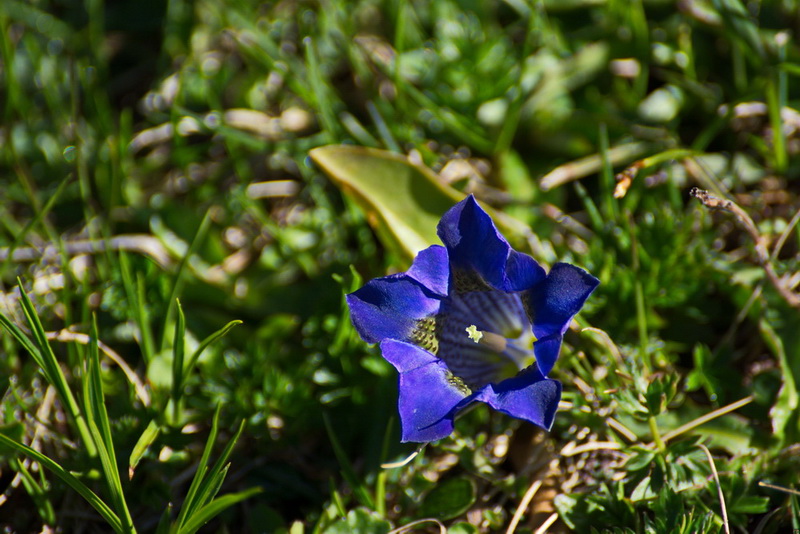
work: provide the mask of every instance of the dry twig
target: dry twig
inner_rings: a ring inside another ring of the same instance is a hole
[[[800,308],[800,296],[795,293],[780,280],[772,264],[770,256],[763,239],[751,217],[739,206],[733,201],[712,196],[708,191],[694,187],[689,193],[696,198],[705,206],[711,209],[719,209],[733,214],[754,242],[758,262],[764,270],[770,283],[774,286],[784,300],[791,306],[795,308]]]

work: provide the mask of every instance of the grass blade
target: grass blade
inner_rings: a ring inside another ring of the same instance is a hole
[[[359,481],[359,479],[337,437],[334,432],[329,416],[323,412],[323,420],[336,457],[341,467],[343,476],[358,497],[361,504],[375,511],[375,505],[371,496],[364,486]]]
[[[24,289],[21,280],[17,280],[21,296],[20,303],[34,337],[36,350],[32,355],[39,354],[37,361],[43,371],[47,380],[55,388],[69,415],[74,422],[76,428],[90,457],[94,457],[98,454],[85,419],[70,389],[65,376],[50,346],[44,329],[33,304]],[[24,343],[24,347],[29,348],[30,343]]]
[[[204,506],[212,500],[218,492],[227,470],[227,463],[231,453],[244,428],[244,421],[242,421],[236,433],[228,443],[218,459],[209,471],[199,488],[196,496],[194,510]]]
[[[24,463],[15,459],[9,463],[12,469],[19,473],[23,484],[28,494],[33,501],[42,520],[45,525],[56,525],[56,519],[55,512],[45,489],[37,482]]]
[[[221,411],[221,405],[218,405],[213,418],[211,430],[205,447],[192,482],[188,491],[175,525],[179,527],[183,524],[188,513],[193,509],[197,492],[205,476],[208,469],[208,463],[212,448],[218,433],[219,418]]]
[[[210,335],[203,340],[198,347],[192,354],[183,368],[183,383],[190,372],[205,349],[217,340],[224,336],[233,328],[243,323],[241,320],[233,320],[226,324],[224,327]]]
[[[241,492],[228,494],[214,500],[201,508],[194,514],[189,519],[183,527],[177,532],[180,534],[192,534],[214,517],[226,509],[256,494],[261,492],[261,488],[256,487]]]
[[[87,368],[87,373],[84,379],[84,403],[87,409],[87,417],[90,430],[97,446],[102,470],[117,512],[122,516],[124,532],[134,532],[133,522],[125,499],[115,453],[108,415],[106,410],[100,368],[96,318],[92,322]]]
[[[29,447],[10,438],[4,434],[0,432],[0,444],[4,445],[21,453],[36,461],[41,465],[49,470],[64,482],[76,491],[102,516],[115,532],[124,533],[125,531],[119,518],[96,494],[73,475],[64,469],[57,463],[41,453]]]
[[[172,420],[173,424],[178,424],[180,420],[180,404],[183,388],[184,375],[185,327],[185,318],[180,301],[176,299],[177,320],[175,324],[173,343],[172,384]]]

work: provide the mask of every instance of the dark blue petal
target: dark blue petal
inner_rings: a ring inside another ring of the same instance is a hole
[[[510,416],[528,421],[548,430],[552,427],[555,415],[561,395],[561,383],[555,380],[545,378],[535,364],[522,371],[516,376],[505,380],[497,384],[489,384],[476,393],[474,399],[487,403],[493,408]]]
[[[375,343],[387,338],[406,340],[416,324],[417,320],[434,315],[439,309],[440,299],[446,297],[448,289],[449,267],[446,249],[438,245],[434,245],[420,252],[407,272],[374,279],[358,290],[346,296],[346,300],[350,309],[351,319],[362,339],[370,343]]]
[[[544,269],[531,257],[527,255],[511,249],[506,265],[505,273],[506,279],[506,286],[500,289],[507,291],[523,291],[532,287],[544,279],[546,275]]]
[[[429,442],[444,438],[452,433],[456,408],[469,394],[469,390],[457,384],[446,365],[432,354],[414,345],[392,340],[386,340],[381,343],[382,355],[399,371],[399,399],[398,403],[401,422],[403,442]]]
[[[503,236],[499,233],[490,217],[478,204],[474,197],[470,195],[445,213],[437,228],[438,234],[447,249],[451,264],[454,268],[470,272],[474,271],[487,283],[496,289],[507,291],[521,291],[529,288],[545,278],[545,273],[541,266],[529,256],[513,251]]]
[[[588,297],[599,284],[599,280],[584,270],[566,263],[557,263],[552,268],[543,282],[535,286],[528,294],[528,308],[532,318],[534,335],[539,339],[555,334],[564,334],[572,318],[581,308]]]
[[[408,339],[418,320],[435,314],[439,310],[440,301],[417,281],[403,273],[372,280],[358,290],[346,296],[346,300],[349,307],[352,322],[362,339],[370,343],[375,343],[387,338],[404,340]]]
[[[534,343],[534,355],[540,371],[543,375],[547,376],[554,366],[555,363],[558,358],[562,342],[562,334],[553,334],[538,340]]]
[[[419,252],[412,265],[407,272],[408,276],[417,281],[436,295],[443,297],[448,295],[449,265],[447,251],[444,247],[437,245],[433,245]]]

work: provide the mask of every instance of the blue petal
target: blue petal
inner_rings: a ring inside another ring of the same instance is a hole
[[[381,343],[382,355],[399,371],[399,399],[398,404],[401,422],[403,442],[429,442],[444,438],[453,432],[455,411],[459,403],[469,395],[470,391],[457,383],[445,364],[432,354],[411,344],[392,340],[386,340]]]
[[[474,197],[470,195],[445,213],[437,228],[438,234],[447,249],[451,265],[457,269],[475,272],[488,284],[496,289],[507,291],[520,291],[528,289],[545,278],[544,269],[531,257],[514,251],[496,228],[491,218],[478,204]]]
[[[581,308],[588,297],[599,284],[599,280],[584,270],[566,263],[557,263],[552,268],[544,281],[532,288],[528,295],[528,308],[532,318],[534,335],[539,339],[555,334],[564,334],[572,318]]]
[[[407,340],[418,320],[433,315],[439,310],[440,299],[447,295],[449,271],[446,249],[436,244],[419,253],[408,271],[372,280],[356,291],[345,297],[350,310],[351,319],[361,338],[370,343],[375,343],[387,338]]]
[[[540,371],[543,375],[547,376],[554,366],[555,363],[558,358],[562,342],[562,335],[558,334],[553,334],[538,340],[533,344],[535,358]]]
[[[408,339],[418,320],[435,314],[439,308],[440,300],[432,297],[429,292],[416,281],[405,275],[407,274],[389,276],[372,280],[355,292],[347,295],[346,300],[350,309],[351,321],[362,338],[369,343],[375,343],[387,338],[400,339]]]
[[[497,384],[489,384],[476,393],[474,399],[487,403],[494,409],[514,417],[528,421],[548,430],[552,427],[555,415],[561,395],[561,385],[558,381],[545,378],[535,364],[522,371],[516,376],[505,380]]]
[[[437,245],[433,245],[419,252],[412,265],[407,272],[408,276],[417,281],[436,295],[443,297],[447,296],[449,283],[449,264],[447,251],[444,247]]]

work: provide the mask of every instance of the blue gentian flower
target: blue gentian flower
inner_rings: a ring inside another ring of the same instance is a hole
[[[347,297],[353,324],[360,335],[368,343],[380,343],[382,354],[399,372],[399,407],[403,442],[431,442],[451,434],[456,414],[474,401],[484,402],[499,411],[550,430],[561,395],[561,382],[547,378],[559,354],[563,335],[571,320],[600,281],[585,271],[566,263],[556,263],[548,274],[531,256],[514,251],[471,195],[445,213],[437,228],[444,246],[434,245],[420,252],[407,272],[374,279]]]

